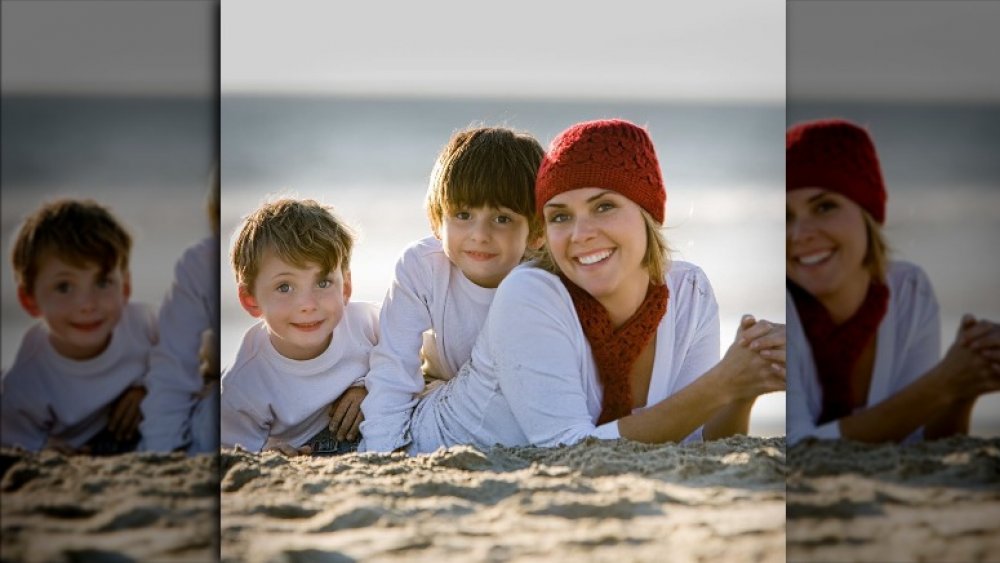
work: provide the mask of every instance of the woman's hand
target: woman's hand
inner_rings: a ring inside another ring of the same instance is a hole
[[[946,384],[958,398],[973,398],[979,395],[1000,390],[1000,325],[984,320],[977,320],[971,314],[963,316],[955,339],[938,366]]]
[[[741,321],[741,328],[746,327],[739,339],[740,344],[758,352],[762,357],[771,361],[774,369],[783,373],[786,365],[786,333],[784,324],[775,323],[765,320],[755,321],[751,315],[745,315]]]
[[[751,315],[745,315],[742,319],[734,342],[727,351],[720,363],[730,375],[731,379],[728,383],[736,394],[744,398],[752,398],[762,394],[785,390],[786,386],[785,370],[786,358],[785,344],[786,346],[785,326],[764,320],[758,321]]]

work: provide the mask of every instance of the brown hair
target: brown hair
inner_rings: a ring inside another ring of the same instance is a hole
[[[305,267],[309,263],[319,265],[324,276],[338,267],[345,273],[349,272],[354,235],[332,212],[332,207],[322,205],[314,200],[298,200],[285,198],[266,203],[248,216],[234,241],[231,258],[237,283],[252,293],[259,267],[265,252],[271,249],[282,260],[298,267]]]
[[[462,208],[488,207],[505,207],[529,219],[529,240],[535,240],[542,233],[542,223],[536,216],[534,195],[536,175],[545,152],[537,140],[528,134],[501,127],[479,127],[456,132],[439,154],[431,175],[426,200],[427,213],[434,233],[439,234],[445,216]]]
[[[127,231],[108,209],[91,200],[60,199],[45,204],[26,218],[17,235],[12,252],[12,263],[18,285],[31,296],[43,256],[52,255],[74,266],[81,267],[91,263],[96,264],[104,275],[117,268],[128,270],[132,239]]]
[[[209,178],[208,189],[206,195],[206,213],[213,233],[217,238],[220,233],[220,183],[218,163],[215,163],[210,171]]]
[[[651,283],[662,286],[665,282],[665,275],[670,263],[670,248],[662,231],[662,227],[645,209],[640,209],[647,237],[647,246],[641,264],[649,273]],[[538,252],[538,256],[535,265],[558,276],[561,272],[552,255],[547,242]]]

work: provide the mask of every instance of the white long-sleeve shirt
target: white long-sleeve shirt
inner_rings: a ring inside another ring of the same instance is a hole
[[[411,425],[412,443],[407,450],[412,454],[434,451],[438,447],[465,443],[487,448],[496,444],[550,446],[574,443],[588,436],[610,439],[620,437],[617,420],[596,426],[601,411],[602,395],[596,364],[570,296],[559,278],[529,264],[518,267],[502,282],[469,363],[453,379],[431,391],[416,407]],[[719,328],[718,307],[709,282],[700,268],[686,262],[674,262],[666,276],[669,293],[668,308],[657,330],[654,362],[645,409],[676,393],[709,370],[719,359]],[[700,438],[701,427],[688,438]]]
[[[159,312],[159,342],[152,352],[149,373],[146,379],[147,394],[141,406],[143,417],[140,429],[143,438],[138,448],[142,451],[172,451],[188,444],[192,440],[191,414],[204,385],[199,368],[199,354],[202,332],[211,329],[218,334],[219,302],[219,239],[213,236],[204,239],[186,250],[175,266],[174,281],[165,298]]]
[[[371,370],[366,379],[367,396],[361,405],[365,419],[361,426],[363,451],[392,451],[407,444],[410,418],[424,384],[419,353],[424,342],[424,331],[433,331],[433,337],[425,341],[433,347],[427,351],[440,379],[450,380],[470,358],[478,335],[484,323],[496,290],[479,286],[469,280],[447,257],[440,241],[429,236],[408,247],[397,262],[393,281],[382,307],[380,315],[381,338],[372,355]]]
[[[283,442],[299,448],[329,424],[329,407],[349,386],[361,384],[369,369],[369,358],[372,348],[378,341],[378,308],[372,303],[350,302],[334,331],[330,346],[319,356],[309,360],[294,360],[281,355],[271,343],[266,326],[261,322],[250,328],[245,335],[232,368],[223,373],[221,380],[220,428],[222,447],[240,446],[257,453],[273,442]]]
[[[0,388],[0,443],[5,446],[18,446],[31,451],[39,451],[50,437],[77,449],[107,426],[110,407],[115,399],[130,386],[141,385],[147,372],[150,351],[157,339],[155,311],[145,304],[131,303],[126,306],[118,323],[115,327],[108,347],[96,357],[86,360],[73,360],[60,355],[50,343],[48,329],[43,322],[36,323],[25,334],[11,369],[4,374]]]
[[[892,396],[930,370],[940,360],[940,317],[938,304],[930,282],[923,270],[912,263],[898,261],[890,263],[887,279],[889,298],[887,310],[877,330],[875,358],[866,405],[875,405]],[[840,439],[839,419],[819,425],[815,424],[822,410],[822,389],[807,337],[790,294],[786,293],[788,362],[787,371],[787,434],[790,445],[810,436],[825,439]],[[922,435],[922,427],[909,436],[907,440],[919,439]]]

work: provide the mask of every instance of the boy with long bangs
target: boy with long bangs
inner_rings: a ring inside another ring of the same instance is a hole
[[[409,421],[419,394],[425,390],[425,383],[451,379],[471,357],[473,345],[486,317],[496,288],[508,273],[542,245],[542,227],[535,214],[534,183],[544,152],[534,137],[505,128],[480,127],[461,131],[453,136],[437,158],[430,180],[425,204],[434,236],[419,240],[405,250],[396,265],[395,274],[380,313],[381,339],[371,357],[371,369],[365,381],[369,393],[363,403],[362,450],[385,452],[398,450],[410,442]]]
[[[377,308],[372,304],[350,302],[351,290],[350,264],[353,236],[328,208],[312,200],[283,199],[265,204],[249,216],[234,241],[232,256],[240,303],[247,312],[262,321],[247,330],[233,366],[223,373],[221,383],[221,442],[223,447],[241,446],[251,451],[276,450],[288,455],[338,453],[354,449],[360,422],[360,403],[366,393],[362,382],[369,368],[369,353],[378,340]]]
[[[0,397],[2,404],[1,444],[35,451],[48,447],[69,453],[113,454],[133,450],[139,441],[138,426],[149,353],[157,338],[154,312],[148,306],[128,303],[131,290],[129,263],[131,236],[108,210],[92,201],[64,199],[45,204],[25,220],[15,241],[12,257],[19,303],[30,316],[43,319],[26,332],[11,369],[3,375]]]

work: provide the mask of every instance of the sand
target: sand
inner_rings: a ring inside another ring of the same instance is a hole
[[[218,553],[218,456],[187,457],[182,454],[132,454],[110,457],[67,456],[53,452],[33,453],[4,449],[0,451],[0,502],[2,506],[2,540],[0,554],[3,561],[50,562],[111,561],[202,562],[214,560]]]
[[[333,458],[285,457],[275,453],[256,454],[228,449],[222,453],[221,546],[223,561],[275,562],[310,561],[684,561],[785,561],[785,465],[784,438],[735,438],[701,444],[652,446],[625,441],[588,440],[574,446],[555,448],[495,448],[485,452],[465,445],[423,456],[355,454]]]
[[[955,437],[949,439],[903,446],[814,441],[798,444],[788,450],[788,513],[787,532],[789,561],[1000,561],[1000,438]]]

